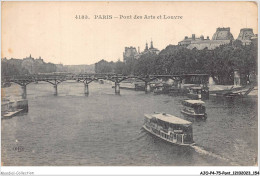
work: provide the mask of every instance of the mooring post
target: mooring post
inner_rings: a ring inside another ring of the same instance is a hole
[[[235,69],[234,72],[234,86],[240,86],[240,74],[238,69]]]
[[[149,93],[151,90],[150,86],[150,82],[145,82],[145,93]]]
[[[85,91],[84,90],[85,95],[88,95],[89,94],[89,90],[88,83],[84,83]]]
[[[120,94],[120,84],[117,82],[115,82],[115,94]]]
[[[178,80],[177,83],[178,88],[180,91],[182,87],[181,83],[182,84],[180,80]]]
[[[54,84],[54,95],[57,96],[58,95],[57,84]]]
[[[181,82],[180,85],[181,83],[181,88],[183,88],[186,81],[184,77],[182,80],[181,78]]]
[[[22,99],[26,99],[27,98],[27,94],[26,85],[23,85],[21,86],[22,90]]]

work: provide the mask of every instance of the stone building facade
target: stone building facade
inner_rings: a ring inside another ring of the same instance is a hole
[[[189,38],[188,36],[185,36],[184,40],[183,40],[179,42],[178,41],[178,45],[185,46],[187,47],[188,46],[192,43],[198,41],[205,41],[203,40],[208,41],[209,39],[208,35],[206,39],[205,40],[203,35],[202,35],[198,38],[196,38],[195,34],[192,34],[192,37]]]
[[[178,45],[185,46],[189,49],[193,49],[195,48],[199,50],[201,50],[207,48],[210,50],[212,50],[221,45],[230,44],[234,41],[234,38],[231,32],[229,27],[225,28],[217,28],[215,33],[213,35],[211,40],[210,41],[208,36],[206,40],[202,35],[200,38],[196,38],[194,33],[191,38],[185,37],[184,40],[180,41],[178,44]],[[252,42],[257,42],[257,35],[254,34],[252,29],[250,28],[244,28],[240,30],[240,33],[237,39],[238,40],[242,41],[243,46],[244,45],[248,45]]]
[[[144,51],[140,52],[140,48],[138,46],[138,52],[135,47],[129,46],[131,47],[125,47],[125,51],[123,53],[123,61],[126,62],[128,61],[126,60],[133,59],[138,59],[142,56],[141,55],[149,53],[158,54],[159,54],[160,50],[159,50],[153,46],[153,41],[151,41],[150,46],[151,47],[148,47],[148,43],[146,41],[146,45]]]
[[[253,33],[253,29],[251,28],[244,28],[240,29],[240,32],[238,36],[239,37],[236,39],[241,41],[243,45],[249,45],[256,40],[257,42],[257,34],[255,34]]]
[[[123,61],[126,62],[127,60],[136,58],[136,57],[139,53],[137,51],[135,47],[129,46],[131,47],[125,47],[125,51],[123,53]]]
[[[213,36],[211,40],[199,40],[191,42],[192,43],[188,46],[186,47],[189,49],[197,48],[199,50],[203,50],[201,49],[207,48],[211,50],[215,49],[215,48],[220,46],[221,45],[228,44],[234,40],[234,38],[230,31],[230,30],[229,26],[228,28],[217,28],[215,34],[214,32]]]

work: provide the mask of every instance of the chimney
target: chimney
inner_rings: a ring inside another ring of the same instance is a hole
[[[195,34],[192,34],[192,40],[195,40]]]
[[[138,52],[140,55],[140,47],[138,45]]]

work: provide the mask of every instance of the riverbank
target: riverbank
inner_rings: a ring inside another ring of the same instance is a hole
[[[230,92],[240,93],[244,93],[248,91],[251,87],[252,86],[245,86],[227,85],[208,85],[209,91],[210,94],[214,94],[220,93],[224,94]],[[143,89],[138,89],[136,88],[134,83],[122,83],[120,86],[121,89],[134,90],[144,90],[144,85],[143,83],[142,86]],[[254,89],[248,92],[247,96],[257,97],[258,95],[258,86],[257,86],[253,88]],[[182,89],[183,92],[188,91],[189,91],[190,87],[198,86],[195,84],[183,84],[181,89]],[[157,86],[151,85],[152,90]],[[161,87],[164,87],[162,84]],[[168,94],[168,92],[166,91],[167,93],[164,94]],[[169,85],[169,87],[173,87],[171,86]],[[111,87],[114,88],[114,86]]]

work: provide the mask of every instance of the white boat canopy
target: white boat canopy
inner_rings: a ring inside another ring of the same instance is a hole
[[[190,89],[202,89],[202,87],[190,87]]]
[[[191,104],[203,104],[206,103],[200,100],[185,100],[183,101]]]
[[[180,118],[169,114],[163,113],[155,113],[153,114],[145,114],[145,117],[150,119],[155,118],[163,121],[166,122],[173,124],[187,125],[191,125],[193,123],[186,120]]]

